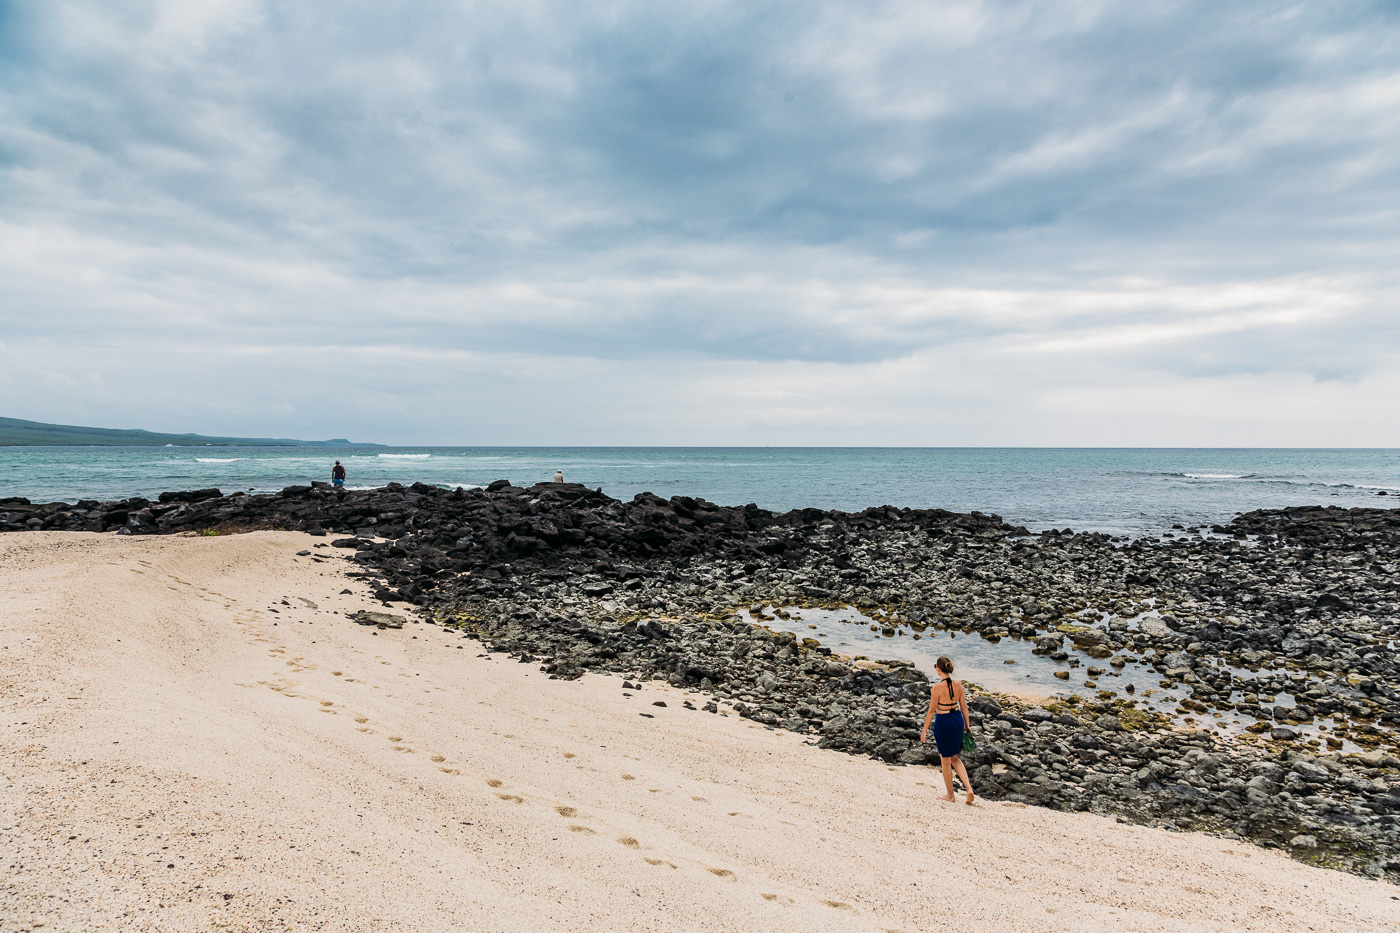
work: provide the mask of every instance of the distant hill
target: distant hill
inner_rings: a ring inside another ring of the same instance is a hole
[[[310,441],[290,439],[219,437],[190,434],[165,434],[136,429],[116,429],[48,424],[9,418],[0,418],[0,446],[272,446],[295,447],[334,447],[357,446],[375,447],[384,445],[354,443],[345,439]]]

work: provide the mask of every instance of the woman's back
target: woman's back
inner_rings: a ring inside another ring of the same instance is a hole
[[[959,700],[962,691],[961,684],[955,681],[950,677],[945,677],[942,682],[934,688],[934,699],[939,713],[955,712],[959,710]]]

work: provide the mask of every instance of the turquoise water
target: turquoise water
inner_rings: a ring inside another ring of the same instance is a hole
[[[370,487],[390,482],[477,486],[505,478],[521,486],[547,480],[560,468],[567,478],[624,499],[646,490],[662,496],[696,495],[726,505],[753,502],[776,511],[808,506],[851,510],[882,504],[994,513],[1035,530],[1052,527],[1134,534],[1229,520],[1237,511],[1291,505],[1387,506],[1400,500],[1377,492],[1400,492],[1400,450],[857,448],[145,448],[67,447],[63,448],[0,448],[0,497],[19,495],[38,501],[150,497],[164,490],[208,487],[261,492],[327,478],[335,458],[347,465],[350,487]]]

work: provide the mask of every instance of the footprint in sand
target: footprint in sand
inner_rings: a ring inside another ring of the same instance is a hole
[[[555,807],[556,812],[561,816],[565,818],[573,818],[577,816],[577,812],[576,808],[561,805]]]
[[[435,763],[440,763],[445,760],[445,756],[441,755],[432,755],[429,760]]]
[[[574,824],[568,827],[570,831],[577,833],[582,833],[590,835],[596,834],[595,831],[588,827]]]
[[[496,795],[499,799],[519,803],[525,803],[524,798],[515,795],[498,793]]]
[[[443,767],[439,767],[438,771],[451,775],[460,775],[460,770],[451,768]]]
[[[731,871],[726,869],[712,868],[707,869],[710,873],[722,878],[733,878],[735,874]]]
[[[626,847],[636,849],[640,847],[639,841],[632,837],[629,836],[619,837],[617,841]]]
[[[678,866],[663,859],[657,859],[648,857],[644,857],[644,859],[647,863],[655,866],[666,865],[675,870]]]
[[[854,911],[855,909],[853,906],[847,903],[823,899],[819,901],[824,905],[836,909]]]
[[[503,782],[499,780],[495,779],[487,779],[486,782],[489,786],[493,788],[502,786]]]

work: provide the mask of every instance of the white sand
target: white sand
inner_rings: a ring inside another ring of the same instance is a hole
[[[686,693],[653,685],[626,699],[618,678],[590,675],[577,682],[550,681],[533,665],[480,657],[477,643],[422,623],[384,632],[349,623],[345,611],[373,607],[364,585],[343,578],[343,551],[324,564],[292,555],[318,540],[287,532],[216,538],[165,538],[38,533],[0,535],[0,769],[0,929],[171,930],[1364,930],[1400,930],[1400,888],[1308,867],[1246,844],[1122,825],[1099,817],[988,803],[975,808],[936,802],[936,772],[852,758],[742,720],[681,708]]]

